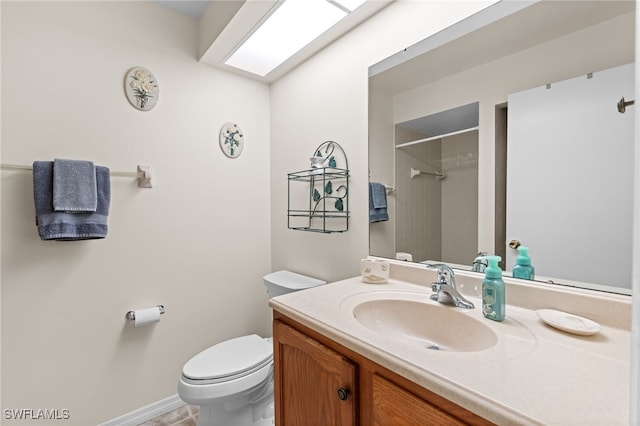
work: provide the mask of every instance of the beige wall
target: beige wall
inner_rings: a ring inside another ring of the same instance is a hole
[[[180,371],[187,358],[215,342],[246,333],[269,335],[271,317],[261,277],[270,271],[269,148],[269,86],[200,65],[195,59],[197,32],[196,21],[149,2],[2,2],[2,162],[29,165],[32,161],[62,158],[90,159],[118,171],[134,171],[137,163],[153,165],[154,189],[139,189],[133,179],[113,177],[109,235],[105,240],[77,242],[40,242],[35,228],[31,172],[2,170],[2,408],[70,409],[70,420],[34,421],[38,424],[90,425],[106,421],[175,394]],[[132,66],[143,66],[153,71],[160,84],[160,98],[154,110],[143,113],[131,107],[124,95],[123,84],[125,72]],[[231,161],[218,148],[218,131],[225,121],[237,121],[245,132],[246,144],[241,157]],[[134,329],[124,319],[127,310],[148,307],[164,303],[167,312],[156,325]],[[2,424],[27,424],[4,420]]]
[[[369,254],[390,258],[395,258],[396,246],[395,215],[397,195],[394,175],[395,161],[388,161],[395,157],[395,149],[393,145],[394,135],[392,96],[370,87],[369,92],[369,119],[368,146],[369,168],[369,180],[393,187],[393,191],[387,193],[387,208],[390,220],[369,224]]]
[[[274,269],[285,268],[331,281],[357,275],[359,271],[359,260],[368,254],[369,229],[368,214],[368,75],[368,67],[486,6],[489,2],[432,2],[396,1],[273,84],[271,90],[271,129],[272,265]],[[341,144],[348,155],[351,172],[350,191],[351,220],[349,231],[342,234],[321,234],[289,230],[286,221],[287,191],[286,173],[308,167],[308,158],[319,144],[326,140],[334,140]]]

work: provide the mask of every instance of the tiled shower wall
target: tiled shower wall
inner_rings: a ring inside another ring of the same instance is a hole
[[[396,216],[395,222],[396,230],[396,251],[411,253],[414,261],[433,260],[441,259],[441,211],[442,185],[433,176],[421,175],[410,178],[410,168],[426,171],[440,170],[441,144],[439,140],[407,146],[395,150]],[[396,126],[396,145],[406,142],[424,138],[429,136],[405,129]]]
[[[444,260],[451,263],[470,264],[477,252],[478,218],[478,137],[477,130],[467,133],[396,149],[395,173],[396,191],[396,250],[411,253],[414,261],[435,260]],[[398,127],[396,127],[396,144],[424,138],[429,136]],[[442,171],[446,177],[441,180],[429,175],[421,175],[411,178],[409,170],[413,168],[425,171]]]

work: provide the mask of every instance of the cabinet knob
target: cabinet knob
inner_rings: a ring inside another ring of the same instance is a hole
[[[337,392],[338,394],[339,399],[343,401],[347,400],[348,396],[348,392],[349,393],[347,389],[340,387]]]

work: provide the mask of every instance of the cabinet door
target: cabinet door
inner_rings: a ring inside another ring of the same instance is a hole
[[[408,426],[413,425],[417,426],[434,425],[462,425],[466,424],[426,401],[409,392],[403,388],[374,373],[372,386],[373,394],[373,416],[374,426]]]
[[[274,384],[276,411],[276,424],[280,426],[347,425],[356,425],[356,369],[354,364],[346,358],[309,337],[278,321],[274,321],[274,351],[275,371]]]

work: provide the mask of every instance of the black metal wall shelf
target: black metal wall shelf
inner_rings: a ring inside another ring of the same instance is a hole
[[[333,141],[326,141],[317,148],[311,158],[311,168],[303,171],[288,173],[288,229],[325,233],[344,232],[348,230],[350,213],[348,208],[349,192],[349,173],[347,157],[340,145]],[[344,168],[337,166],[344,164]]]

